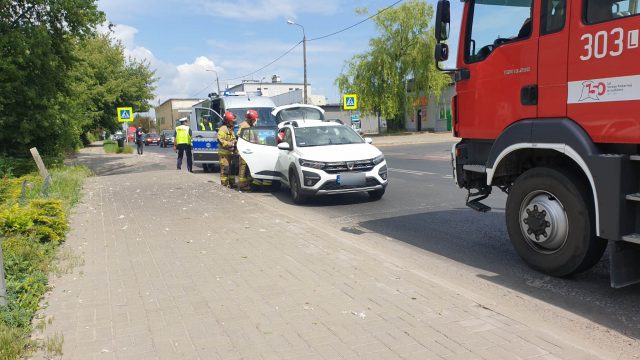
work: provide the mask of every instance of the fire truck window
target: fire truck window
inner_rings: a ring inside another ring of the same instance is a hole
[[[499,1],[491,0],[478,0],[472,3],[472,16],[469,21],[470,35],[467,35],[466,48],[466,60],[468,63],[482,61],[487,57],[498,47],[503,44],[525,39],[531,37],[532,27],[532,0],[503,0]]]
[[[554,33],[559,31],[563,29],[565,24],[566,12],[566,0],[545,0],[543,3],[543,8],[541,20],[541,34],[544,35]]]
[[[590,24],[603,22],[636,15],[640,13],[639,0],[625,0],[621,1],[611,0],[585,0],[586,8],[586,22]]]

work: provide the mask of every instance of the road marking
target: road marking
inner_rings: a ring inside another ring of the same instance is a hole
[[[436,173],[426,172],[417,171],[413,170],[397,169],[393,168],[389,168],[388,170],[394,172],[404,173],[408,174],[419,175],[437,175]]]

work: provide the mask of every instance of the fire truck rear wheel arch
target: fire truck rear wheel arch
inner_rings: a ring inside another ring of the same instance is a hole
[[[551,276],[566,276],[589,269],[599,261],[606,247],[607,241],[595,236],[595,218],[589,186],[585,179],[571,170],[547,167],[536,167],[525,172],[516,180],[509,194],[506,209],[506,220],[509,236],[520,257],[533,268]]]
[[[493,144],[486,163],[487,185],[500,185],[501,175],[507,173],[511,173],[511,179],[514,179],[527,169],[508,169],[504,166],[513,166],[515,157],[520,165],[527,160],[534,166],[553,166],[565,168],[567,172],[572,169],[576,176],[582,176],[588,185],[595,213],[595,222],[596,234],[601,235],[601,221],[600,216],[602,211],[600,201],[603,197],[598,195],[604,186],[597,186],[595,179],[599,172],[606,171],[606,167],[598,166],[594,167],[591,160],[599,156],[599,151],[588,135],[580,126],[570,119],[530,119],[517,122],[508,127]],[[544,161],[536,160],[535,156],[542,157]]]

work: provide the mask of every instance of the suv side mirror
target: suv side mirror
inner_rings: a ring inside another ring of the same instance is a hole
[[[438,43],[445,41],[449,38],[450,28],[450,2],[447,0],[439,0],[437,5],[435,27],[435,37]]]
[[[281,150],[289,150],[291,149],[289,143],[285,142],[284,142],[277,144],[277,148]]]
[[[374,143],[373,142],[373,139],[368,137],[365,137],[364,139],[365,143],[370,144]]]
[[[447,44],[443,43],[437,43],[435,47],[435,58],[436,62],[443,62],[448,60],[449,54],[449,48]]]

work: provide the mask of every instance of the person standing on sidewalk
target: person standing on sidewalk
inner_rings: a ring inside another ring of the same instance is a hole
[[[142,128],[140,124],[136,129],[135,134],[135,140],[137,148],[137,154],[139,155],[143,155],[143,137],[144,133]]]
[[[174,134],[174,151],[178,151],[177,164],[177,170],[181,169],[183,158],[184,153],[186,152],[187,162],[187,168],[189,172],[193,172],[192,169],[192,131],[189,126],[186,125],[187,119],[185,116],[177,121],[181,124],[176,127]]]
[[[236,148],[236,144],[237,140],[234,131],[234,122],[237,116],[233,113],[228,111],[223,114],[223,126],[221,126],[218,132],[218,138],[219,148],[218,152],[220,160],[220,173],[221,185],[227,187],[233,187],[235,180],[235,176],[231,171],[231,165],[233,158],[237,151]]]
[[[239,190],[245,191],[250,190],[250,182],[251,180],[249,172],[248,166],[245,160],[240,156],[239,163]],[[248,129],[255,126],[255,125],[258,120],[258,115],[257,111],[251,109],[246,112],[245,117],[245,121],[240,124],[239,127],[238,134],[242,134],[241,133],[243,129]],[[249,141],[253,142],[252,139],[256,134],[249,134]],[[257,137],[255,140],[257,141]]]

